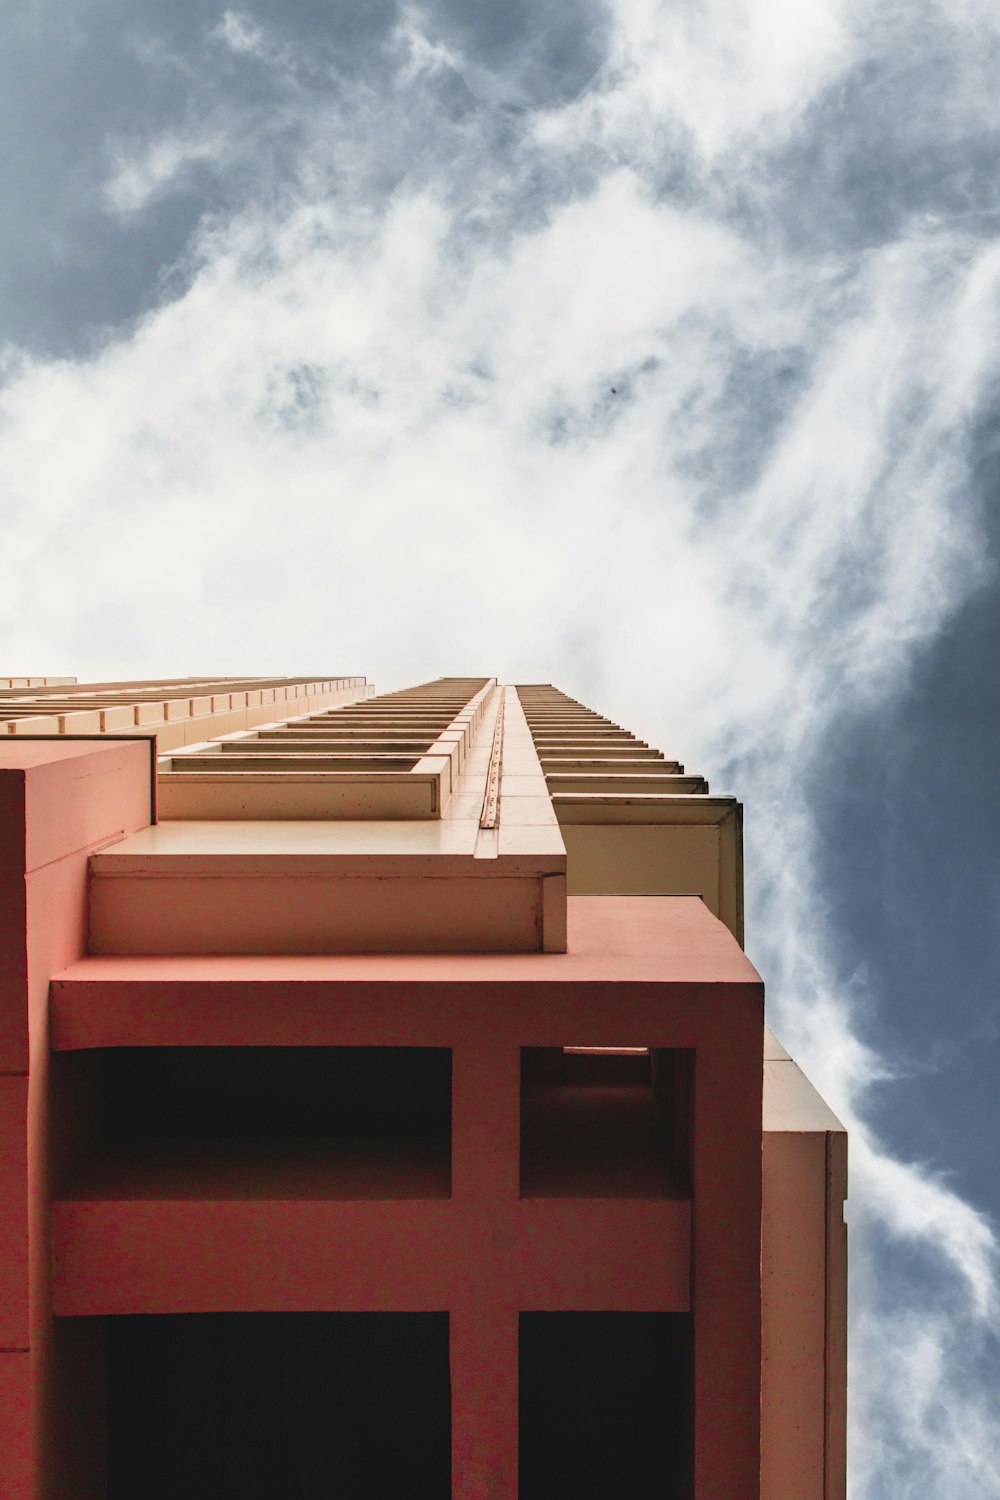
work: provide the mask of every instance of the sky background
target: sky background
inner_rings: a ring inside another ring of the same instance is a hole
[[[1000,185],[997,121],[1000,14],[993,0],[433,0],[282,0],[229,9],[205,0],[93,0],[74,8],[25,0],[0,18],[0,558],[0,671],[95,675],[365,672],[381,689],[461,671],[555,682],[745,800],[750,953],[768,980],[770,1021],[852,1129],[852,1500],[981,1500],[1000,1495],[997,1321],[1000,801],[997,796]]]

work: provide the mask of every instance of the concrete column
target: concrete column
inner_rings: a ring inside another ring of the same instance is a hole
[[[450,1319],[450,1345],[452,1396],[452,1500],[514,1500],[517,1494],[518,1316],[516,1309],[504,1306],[484,1307],[453,1310]]]
[[[466,1276],[451,1314],[453,1500],[515,1500],[517,1492],[518,1316],[511,1285],[510,1259],[515,1243],[514,1223],[519,1190],[520,1049],[509,1041],[486,1038],[457,1047],[453,1053],[453,1199],[472,1211],[474,1227]]]
[[[762,1017],[750,1001],[739,1014],[731,1014],[715,1045],[698,1049],[695,1071],[693,1288],[694,1338],[694,1500],[756,1500],[760,1493],[760,1307],[761,1119]]]
[[[13,741],[0,746],[0,1459],[6,1500],[99,1500],[103,1487],[103,1455],[91,1448],[85,1460],[73,1416],[77,1395],[101,1376],[86,1350],[82,1359],[72,1339],[58,1338],[51,1312],[49,1218],[51,1199],[66,1163],[62,1133],[51,1124],[70,1112],[51,1068],[48,1029],[48,993],[51,974],[87,951],[87,861],[92,850],[149,823],[151,803],[151,750],[147,742]]]

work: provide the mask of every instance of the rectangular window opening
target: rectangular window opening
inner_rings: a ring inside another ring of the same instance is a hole
[[[451,1188],[451,1050],[417,1047],[158,1047],[108,1049],[104,1055],[104,1137],[80,1170],[98,1179],[90,1184],[114,1196],[117,1189],[142,1195],[246,1197],[291,1195],[318,1198],[448,1198]]]
[[[108,1319],[108,1500],[307,1500],[340,1494],[361,1500],[449,1500],[451,1489],[448,1313],[321,1313],[119,1315]]]
[[[612,1497],[657,1497],[661,1500],[691,1500],[692,1392],[691,1320],[688,1313],[521,1313],[519,1348],[519,1500],[608,1500]]]
[[[521,1049],[521,1197],[611,1197],[634,1198],[687,1197],[690,1193],[690,1151],[691,1053],[684,1049],[569,1046]]]

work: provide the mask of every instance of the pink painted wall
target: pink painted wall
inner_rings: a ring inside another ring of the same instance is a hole
[[[0,996],[0,1156],[6,1187],[0,1231],[7,1249],[5,1351],[0,1356],[6,1495],[12,1500],[101,1500],[101,1325],[53,1321],[60,1314],[244,1308],[429,1307],[452,1312],[454,1495],[463,1500],[516,1495],[517,1311],[528,1308],[692,1309],[695,1322],[695,1493],[698,1500],[754,1500],[759,1493],[762,985],[731,936],[697,899],[584,897],[570,902],[569,951],[566,955],[91,960],[86,958],[88,854],[149,820],[149,754],[146,744],[20,745],[0,749],[0,902],[5,920]],[[89,1050],[112,1045],[303,1045],[434,1045],[453,1049],[453,1196],[439,1201],[394,1202],[203,1196],[155,1197],[139,1175],[129,1191],[83,1196],[71,1187],[75,1161],[96,1136]],[[519,1198],[520,1048],[600,1043],[690,1049],[695,1054],[692,1202]]]
[[[55,1206],[56,1306],[64,1313],[221,1310],[446,1309],[452,1313],[454,1494],[461,1499],[516,1494],[518,1310],[692,1310],[695,1318],[695,1475],[697,1500],[749,1500],[759,1492],[761,982],[726,929],[696,900],[665,898],[579,898],[570,902],[570,943],[567,955],[93,959],[70,966],[52,985],[53,1037],[60,1050],[113,1045],[433,1045],[453,1049],[452,1197],[433,1201],[342,1201],[247,1194],[224,1201],[190,1183],[166,1197],[143,1185],[141,1172],[109,1198],[94,1190],[70,1193]],[[695,1054],[693,1215],[689,1200],[520,1199],[519,1192],[520,1048],[597,1042],[691,1049]]]
[[[50,1069],[48,1022],[49,975],[87,951],[87,860],[94,848],[150,822],[150,744],[23,742],[0,745],[0,1116],[0,1160],[4,1178],[0,1212],[3,1326],[0,1353],[0,1442],[8,1500],[89,1500],[100,1493],[97,1468],[99,1433],[87,1440],[77,1421],[87,1399],[76,1406],[76,1418],[65,1401],[56,1421],[53,1400],[60,1388],[87,1389],[69,1371],[80,1373],[81,1352],[92,1366],[96,1350],[84,1351],[70,1329],[57,1335],[51,1312],[49,1273],[49,1206],[52,1178],[64,1146],[50,1122],[73,1113],[59,1066]]]

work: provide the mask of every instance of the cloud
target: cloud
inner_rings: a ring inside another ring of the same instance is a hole
[[[157,138],[146,151],[132,156],[124,149],[116,150],[114,166],[104,185],[104,196],[109,209],[123,217],[132,216],[147,208],[167,192],[174,191],[190,178],[191,173],[201,167],[222,168],[227,155],[225,139],[221,134],[185,136],[179,133],[165,133]]]
[[[548,115],[538,123],[540,138],[566,146],[578,132],[603,140],[608,147],[633,155],[637,146],[649,148],[664,125],[679,131],[697,152],[700,165],[710,165],[722,154],[748,142],[759,148],[762,132],[772,144],[816,99],[821,89],[844,72],[853,55],[844,6],[839,0],[815,0],[804,6],[789,0],[763,0],[752,6],[741,0],[712,0],[707,4],[682,3],[666,9],[655,0],[623,0],[615,8],[614,41],[596,87],[570,108]]]
[[[227,179],[224,195],[187,249],[179,290],[87,361],[11,361],[0,409],[7,584],[0,619],[8,656],[39,670],[156,672],[209,661],[215,670],[366,671],[382,685],[464,668],[558,682],[718,779],[730,777],[747,804],[752,953],[769,979],[773,1022],[854,1131],[851,1219],[854,1258],[853,1494],[868,1500],[928,1492],[962,1500],[998,1494],[986,1331],[996,1297],[995,1228],[938,1175],[885,1154],[869,1122],[874,1091],[891,1087],[892,1069],[866,1038],[864,1010],[879,1001],[842,967],[826,919],[807,774],[853,712],[903,691],[914,658],[987,575],[969,474],[971,430],[995,391],[1000,250],[981,219],[955,218],[951,185],[884,176],[897,198],[879,233],[858,237],[855,207],[882,183],[856,163],[853,131],[883,119],[881,98],[860,86],[904,54],[920,77],[943,69],[973,82],[946,105],[896,84],[894,127],[902,139],[929,140],[927,117],[943,112],[941,150],[960,137],[976,160],[990,130],[977,61],[997,46],[994,18],[971,4],[945,22],[935,6],[717,1],[708,7],[617,0],[599,33],[605,61],[570,100],[522,65],[457,36],[439,10],[409,11],[384,33],[362,69],[322,64],[271,15],[226,11],[214,34],[234,60],[274,76],[267,106],[200,88],[186,98],[184,119],[138,143],[109,180],[109,205],[135,217],[202,162]],[[837,102],[849,95],[862,115],[848,131]],[[822,234],[802,229],[803,204],[825,220]]]
[[[264,32],[249,14],[226,9],[215,33],[234,53],[259,57],[265,54]]]
[[[401,79],[410,84],[422,73],[434,74],[443,71],[459,71],[462,63],[455,51],[443,43],[429,39],[420,13],[414,6],[404,6],[398,23],[393,34],[395,42],[403,47],[407,55],[401,70]]]

